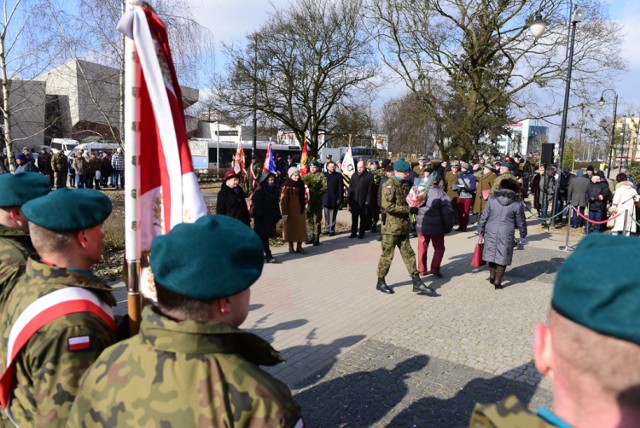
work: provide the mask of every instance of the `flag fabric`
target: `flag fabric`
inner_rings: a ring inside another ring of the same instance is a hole
[[[348,146],[347,150],[344,156],[341,169],[342,169],[342,174],[347,176],[349,179],[355,171],[355,165],[353,157],[351,150],[351,146]]]
[[[237,174],[243,174],[246,179],[247,173],[245,167],[245,156],[243,148],[240,140],[237,144],[236,154],[235,155],[232,164],[233,171]]]
[[[300,166],[300,175],[302,176],[306,175],[309,171],[308,164],[308,153],[307,142],[305,139],[301,155]]]
[[[263,167],[262,172],[269,171],[274,173],[275,175],[277,172],[275,162],[272,151],[272,143],[269,143],[265,157],[265,159]]]
[[[148,6],[137,6],[122,17],[117,29],[133,39],[137,61],[135,65],[139,91],[136,103],[137,126],[136,130],[139,147],[138,169],[140,176],[139,196],[140,208],[137,220],[141,235],[140,246],[143,253],[149,251],[153,237],[168,233],[175,225],[185,222],[193,222],[208,212],[194,172],[185,123],[182,95],[172,59],[166,28],[162,22]],[[146,281],[142,280],[143,288]]]

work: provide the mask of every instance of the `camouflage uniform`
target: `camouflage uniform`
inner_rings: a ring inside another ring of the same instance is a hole
[[[53,155],[51,162],[51,166],[55,176],[54,183],[56,188],[66,187],[68,168],[68,157],[61,151],[59,151]]]
[[[418,275],[415,254],[409,242],[409,206],[406,200],[410,186],[410,182],[408,186],[401,184],[395,176],[384,181],[381,198],[382,202],[382,208],[386,214],[386,218],[382,228],[382,254],[379,261],[377,273],[378,278],[383,278],[387,275],[394,257],[394,252],[396,245],[400,249],[400,253],[410,275],[413,276]]]
[[[500,189],[500,182],[503,180],[507,179],[511,179],[518,183],[518,178],[511,174],[511,173],[508,172],[504,174],[500,174],[495,180],[492,187],[491,192],[492,193]]]
[[[381,179],[385,176],[385,171],[380,168],[376,170],[370,171],[374,178],[373,186],[372,191],[372,196],[370,201],[371,213],[371,225],[372,227],[371,232],[376,232],[376,226],[380,218],[380,214],[381,208],[378,204],[377,198],[379,191],[379,187]]]
[[[69,427],[102,427],[106,426],[165,427],[235,427],[255,426],[268,427],[292,427],[301,419],[301,411],[286,385],[267,374],[257,365],[274,365],[283,361],[274,349],[259,337],[219,322],[200,322],[191,320],[176,322],[163,315],[156,309],[145,307],[139,334],[107,349],[82,378],[78,394],[69,417]]]
[[[4,312],[3,307],[7,298],[17,281],[24,271],[24,266],[29,255],[35,254],[35,250],[32,246],[30,239],[29,234],[19,229],[11,228],[0,225],[0,315]]]
[[[307,233],[310,238],[313,235],[318,238],[321,233],[322,209],[322,196],[327,190],[328,186],[326,178],[322,172],[322,168],[318,168],[318,171],[313,176],[315,180],[315,188],[308,190],[314,194],[314,200],[310,202],[307,211],[306,221],[307,223]]]
[[[471,417],[469,428],[510,428],[514,427],[529,428],[538,428],[555,427],[555,424],[548,423],[542,418],[531,413],[516,397],[512,395],[501,402],[496,404],[476,404]]]
[[[63,427],[75,396],[80,378],[85,371],[104,349],[116,342],[115,333],[95,314],[83,312],[78,312],[55,319],[40,329],[25,345],[16,357],[12,396],[9,403],[9,410],[18,426],[34,426]],[[3,330],[3,340],[0,346],[0,363],[3,373],[6,367],[7,343],[11,328],[24,309],[39,298],[52,292],[71,286],[75,286],[90,290],[105,303],[114,306],[115,301],[111,293],[111,289],[98,278],[75,271],[46,264],[29,257],[25,272],[16,285],[13,292],[6,301],[5,312],[0,315],[0,325]],[[84,336],[90,336],[91,347],[87,350],[69,351],[69,339]]]

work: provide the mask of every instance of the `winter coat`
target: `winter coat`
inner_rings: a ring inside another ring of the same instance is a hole
[[[38,170],[32,161],[28,161],[24,163],[16,166],[15,173],[24,172],[38,172]]]
[[[54,172],[60,174],[66,175],[68,170],[68,159],[66,155],[62,151],[58,151],[57,153],[53,155],[51,162],[51,167]]]
[[[570,173],[566,175],[563,173],[561,173],[560,176],[558,194],[559,199],[564,201],[568,201],[568,188],[575,175]]]
[[[603,212],[607,206],[607,202],[611,199],[611,192],[609,188],[608,183],[602,181],[595,183],[591,182],[588,189],[587,194],[587,198],[589,202],[589,211],[597,212],[598,211]]]
[[[628,232],[635,233],[637,228],[635,220],[636,218],[636,211],[635,202],[640,199],[640,197],[630,181],[624,181],[617,184],[615,190],[613,198],[612,207],[615,207],[618,214],[623,213],[615,219],[615,223],[612,229],[613,232]]]
[[[531,182],[531,192],[533,195],[533,207],[538,210],[541,209],[540,198],[540,189],[541,179],[541,175],[538,171],[534,176]]]
[[[111,160],[111,164],[113,169],[119,171],[123,171],[125,168],[124,157],[122,153],[117,152],[112,156]]]
[[[250,218],[244,193],[240,187],[238,187],[240,193],[238,193],[225,184],[223,184],[217,196],[216,214],[225,215],[238,219],[247,225],[250,225]]]
[[[75,157],[68,157],[68,175],[72,177],[75,177],[76,173],[74,166]]]
[[[343,178],[341,174],[336,172],[332,173],[327,172],[325,175],[327,182],[327,191],[323,194],[322,201],[322,206],[329,209],[339,209],[342,203],[342,199],[344,192],[344,187]]]
[[[73,168],[76,172],[77,175],[85,175],[90,173],[90,168],[89,163],[84,156],[80,155],[78,155],[73,161]]]
[[[467,171],[461,173],[458,177],[456,185],[456,190],[458,191],[458,195],[459,199],[470,199],[474,198],[476,190],[477,185],[475,176],[473,175],[471,171]]]
[[[426,201],[419,207],[416,223],[418,233],[430,236],[442,236],[450,232],[453,228],[453,211],[451,201],[445,192],[440,187],[432,187],[429,191]]]
[[[452,201],[458,197],[458,193],[454,186],[457,184],[458,178],[458,174],[451,171],[447,171],[444,178],[446,185],[445,187],[447,194]]]
[[[373,176],[370,172],[365,170],[362,174],[357,173],[357,172],[352,175],[350,180],[348,196],[348,201],[351,213],[357,215],[364,214],[369,208],[373,186]]]
[[[277,236],[276,229],[276,224],[282,217],[280,212],[279,199],[279,194],[275,186],[270,190],[265,180],[256,189],[251,199],[254,212],[254,230],[260,237],[267,238],[273,238]]]
[[[473,207],[473,213],[481,213],[486,205],[488,198],[488,196],[486,200],[483,197],[483,192],[490,194],[493,183],[497,177],[494,173],[490,172],[490,173],[482,175],[479,179],[477,183],[477,189],[475,201]]]
[[[539,201],[542,206],[546,205],[550,207],[553,202],[554,193],[555,191],[556,181],[554,176],[550,176],[545,173],[541,178],[540,182],[539,195]]]
[[[507,189],[496,190],[490,197],[478,223],[478,231],[484,238],[483,260],[505,266],[511,264],[512,260],[516,227],[519,231],[521,238],[525,238],[527,234],[527,228],[524,210],[524,204],[516,193]]]
[[[302,242],[307,240],[305,207],[300,207],[300,199],[298,195],[298,188],[283,185],[280,200],[282,216],[288,216],[283,226],[283,240],[289,242]]]
[[[48,175],[52,172],[51,165],[51,154],[47,153],[40,153],[37,160],[36,161],[36,165],[39,171],[43,174]]]
[[[586,207],[588,204],[587,194],[589,187],[591,183],[589,179],[583,176],[576,176],[569,182],[567,198],[570,204],[576,207]]]

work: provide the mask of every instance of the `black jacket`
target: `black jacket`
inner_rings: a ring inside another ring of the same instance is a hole
[[[362,214],[367,210],[371,199],[371,194],[373,187],[373,176],[369,171],[365,171],[361,174],[355,173],[351,176],[348,195],[348,201],[352,214]]]
[[[416,222],[417,229],[420,234],[430,236],[440,236],[449,233],[453,227],[453,212],[450,198],[447,195],[440,187],[435,187],[430,189],[426,200],[419,209]]]
[[[223,184],[220,191],[217,196],[216,214],[227,215],[237,219],[250,226],[250,218],[244,193],[241,188],[239,193],[237,193],[225,184]]]
[[[587,196],[589,203],[589,211],[604,211],[607,205],[607,202],[611,199],[612,195],[607,182],[602,181],[597,183],[591,183],[587,191]],[[603,198],[599,198],[600,195]]]
[[[279,193],[276,187],[270,190],[266,183],[261,183],[256,189],[251,199],[254,211],[254,230],[260,237],[267,238],[272,238],[277,236],[276,229],[277,222],[282,218],[279,203]]]
[[[341,205],[344,191],[344,186],[342,174],[336,172],[332,173],[326,172],[325,176],[327,180],[327,191],[323,194],[322,201],[322,206],[329,209],[339,209]]]

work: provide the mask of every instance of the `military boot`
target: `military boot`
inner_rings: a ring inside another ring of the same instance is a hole
[[[377,282],[376,289],[384,293],[389,294],[394,294],[395,292],[394,290],[387,285],[384,277],[379,277]]]
[[[305,242],[308,245],[313,244],[313,243],[315,240],[315,234],[310,234]]]
[[[436,295],[436,293],[434,289],[430,287],[425,285],[422,281],[419,275],[414,275],[411,277],[413,286],[413,292],[429,295]]]
[[[313,246],[319,246],[320,244],[319,235],[315,235],[313,242]]]

